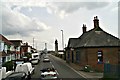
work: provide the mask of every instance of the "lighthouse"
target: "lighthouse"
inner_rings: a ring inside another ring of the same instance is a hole
[[[55,54],[58,54],[58,42],[56,38],[55,43]]]

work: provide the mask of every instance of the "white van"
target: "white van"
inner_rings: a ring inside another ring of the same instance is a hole
[[[23,64],[28,66],[28,71],[29,69],[30,74],[34,73],[34,68],[33,68],[31,63],[29,62]]]
[[[32,59],[36,59],[40,60],[40,54],[38,53],[32,53]]]
[[[28,63],[18,64],[16,67],[15,72],[25,72],[29,77],[33,72],[34,74],[34,68],[33,68],[31,63],[27,62]]]

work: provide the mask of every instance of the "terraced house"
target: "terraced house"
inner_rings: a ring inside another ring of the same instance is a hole
[[[0,49],[1,63],[2,63],[15,59],[14,48],[14,46],[12,42],[11,42],[6,38],[2,35],[0,33]]]
[[[80,66],[90,65],[90,66],[96,70],[103,71],[104,71],[104,63],[114,64],[118,64],[118,49],[120,49],[120,45],[118,45],[119,39],[116,37],[108,33],[102,29],[99,25],[99,20],[97,16],[95,16],[93,21],[94,23],[94,28],[88,31],[87,32],[87,28],[86,25],[83,25],[82,30],[83,28],[83,33],[80,37],[76,38],[70,38],[68,42],[68,45],[66,49],[66,60],[69,62],[77,64]]]
[[[20,50],[22,44],[22,40],[8,40],[14,44],[15,51],[14,54],[15,52],[15,57],[16,59],[20,59],[22,55],[21,51]]]

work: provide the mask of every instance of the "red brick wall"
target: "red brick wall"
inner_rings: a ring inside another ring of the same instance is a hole
[[[104,70],[104,63],[109,62],[111,64],[118,64],[118,49],[116,48],[88,48],[87,50],[88,64],[89,65],[90,65],[95,69],[102,71]],[[103,52],[103,64],[98,64],[97,61],[98,59],[97,54],[98,50],[102,50]]]
[[[80,65],[84,66],[87,65],[87,54],[86,56],[87,52],[86,54],[86,49],[82,48],[84,49],[80,49]]]
[[[94,69],[101,71],[104,71],[104,63],[108,62],[108,60],[110,64],[118,64],[118,48],[81,48],[79,49],[80,53],[80,63],[78,65],[82,66],[89,65]],[[97,56],[98,50],[102,50],[103,54],[103,64],[98,64],[98,54]],[[74,63],[76,63],[76,50],[73,51],[74,53]],[[72,62],[72,52],[71,50],[70,53],[70,62]],[[66,60],[68,58],[66,54]]]

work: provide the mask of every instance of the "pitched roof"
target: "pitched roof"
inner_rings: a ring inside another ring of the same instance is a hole
[[[84,33],[78,38],[70,38],[68,43],[68,47],[78,48],[79,47],[95,47],[110,46],[118,46],[118,43],[119,39],[112,35],[104,31],[99,27],[95,27],[97,28],[94,28]]]
[[[0,40],[4,41],[6,44],[10,45],[14,44],[11,42],[1,34],[0,35]]]
[[[8,40],[11,42],[16,46],[20,46],[22,42],[22,40]]]

